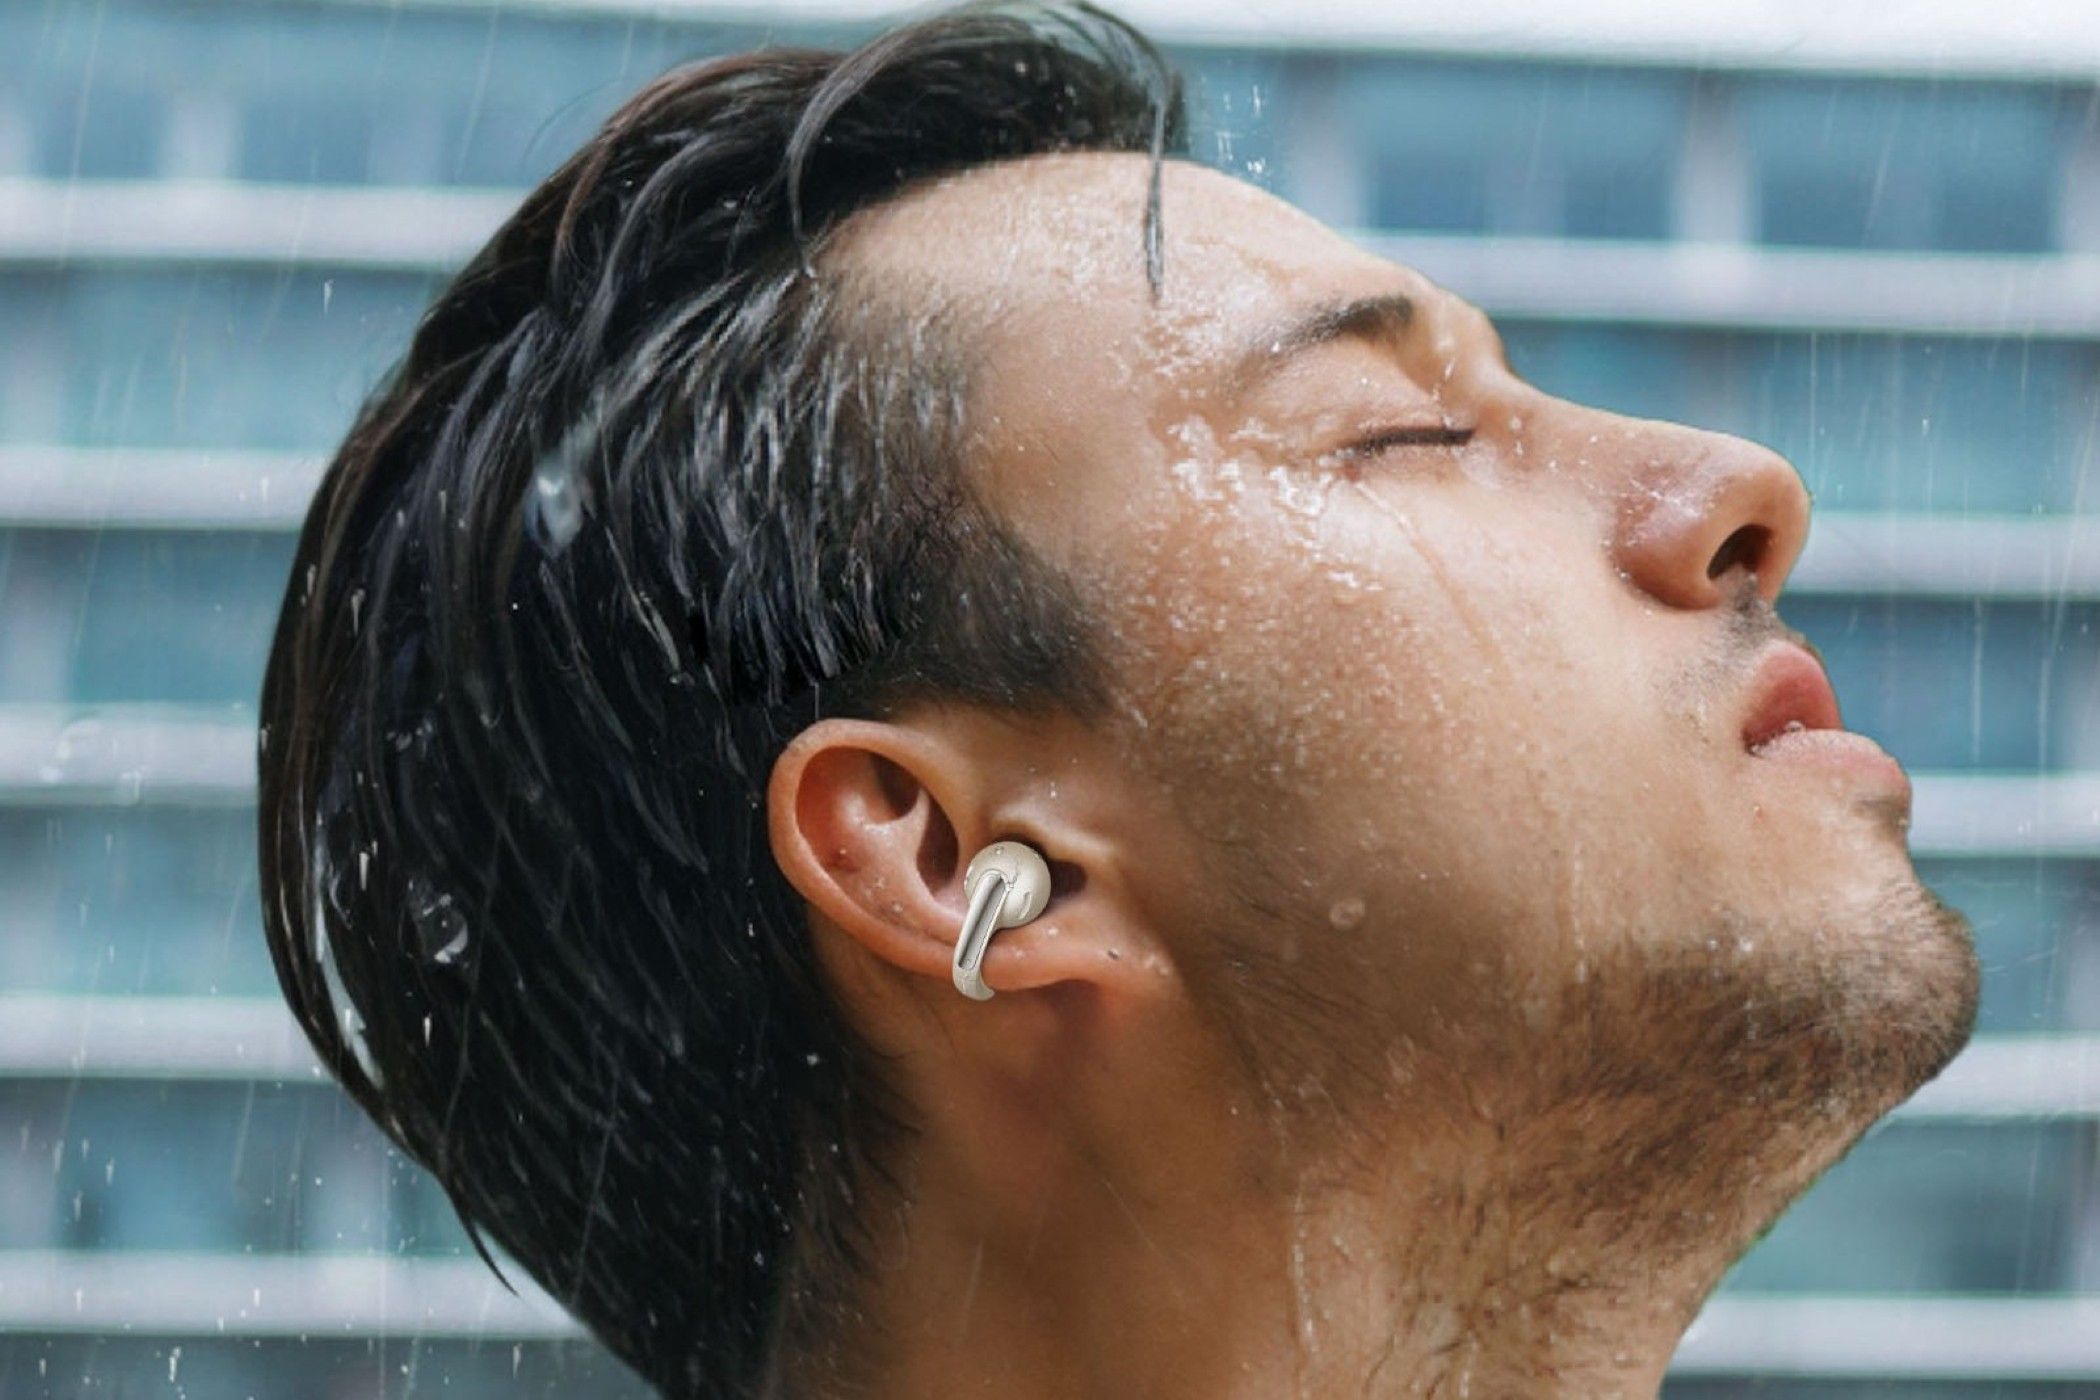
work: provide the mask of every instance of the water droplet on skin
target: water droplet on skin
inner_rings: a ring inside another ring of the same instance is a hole
[[[1338,930],[1346,931],[1357,927],[1365,917],[1366,907],[1364,899],[1352,896],[1336,901],[1330,908],[1328,916],[1331,926]]]
[[[1279,464],[1270,468],[1265,474],[1271,484],[1277,501],[1284,508],[1307,518],[1318,516],[1324,508],[1326,493],[1319,485]]]

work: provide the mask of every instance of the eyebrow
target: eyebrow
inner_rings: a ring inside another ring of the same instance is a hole
[[[1388,346],[1399,341],[1414,322],[1415,302],[1404,294],[1394,292],[1328,301],[1291,314],[1288,318],[1257,336],[1235,359],[1222,380],[1226,395],[1236,398],[1279,369],[1290,358],[1312,347],[1350,338]]]

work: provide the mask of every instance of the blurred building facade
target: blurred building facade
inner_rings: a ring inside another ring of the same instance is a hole
[[[772,42],[855,40],[866,21],[742,17],[705,6],[109,0],[80,6],[0,0],[0,1395],[639,1395],[640,1387],[541,1297],[512,1298],[488,1282],[438,1191],[319,1076],[282,1010],[261,940],[252,840],[255,695],[299,520],[320,464],[446,274],[622,97],[675,61]],[[1750,435],[1788,454],[1816,494],[1818,524],[1782,611],[1824,649],[1851,725],[1877,737],[1918,775],[1915,847],[1929,883],[1973,918],[1987,972],[1979,1040],[1946,1077],[1873,1132],[1740,1263],[1684,1344],[1666,1393],[1683,1397],[2100,1394],[2100,531],[2087,510],[2100,391],[2100,67],[1998,60],[1972,70],[1900,56],[1610,55],[1309,32],[1208,33],[1194,21],[1156,29],[1196,87],[1199,158],[1265,186],[1485,306],[1503,327],[1519,372],[1560,395]]]

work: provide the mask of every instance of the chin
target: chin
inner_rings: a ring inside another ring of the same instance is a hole
[[[1980,993],[1980,969],[1968,921],[1918,880],[1906,859],[1846,893],[1817,896],[1796,880],[1786,908],[1720,907],[1690,925],[1651,930],[1648,942],[1618,944],[1618,952],[1567,989],[1566,1037],[1546,1076],[1550,1097],[1604,1092],[1683,1110],[1694,1133],[1820,1123],[1819,1132],[1860,1132],[1944,1070],[1973,1034]],[[1785,889],[1789,882],[1773,877],[1767,888]]]
[[[1861,1030],[1861,1040],[1887,1052],[1886,1078],[1899,1103],[1940,1073],[1973,1037],[1980,999],[1981,971],[1969,920],[1923,884],[1912,871],[1885,892],[1877,912],[1880,935],[1870,941],[1876,955],[1858,976],[1886,978],[1886,991],[1867,990],[1868,1003],[1889,1018],[1886,1024]]]
[[[1791,1089],[1797,1102],[1833,1119],[1852,1119],[1863,1129],[1939,1075],[1972,1038],[1979,1006],[1982,974],[1969,921],[1919,880],[1905,856],[1900,869],[1858,896],[1828,902],[1824,917],[1798,923],[1744,988],[1763,1009],[1768,1052],[1750,1057]]]

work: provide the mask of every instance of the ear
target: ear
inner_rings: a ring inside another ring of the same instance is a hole
[[[1177,980],[1156,939],[1136,921],[1119,868],[1124,852],[1055,799],[1055,785],[1040,784],[1044,755],[1010,728],[926,719],[899,723],[831,717],[806,728],[785,748],[772,769],[768,790],[770,844],[781,870],[820,918],[837,928],[879,965],[903,976],[920,995],[966,1002],[951,982],[951,959],[968,906],[964,879],[969,861],[985,846],[1003,838],[1024,841],[1044,856],[1053,877],[1049,902],[1035,920],[995,932],[980,971],[997,996],[983,1008],[1031,991],[1086,988],[1118,999],[1158,996]]]

